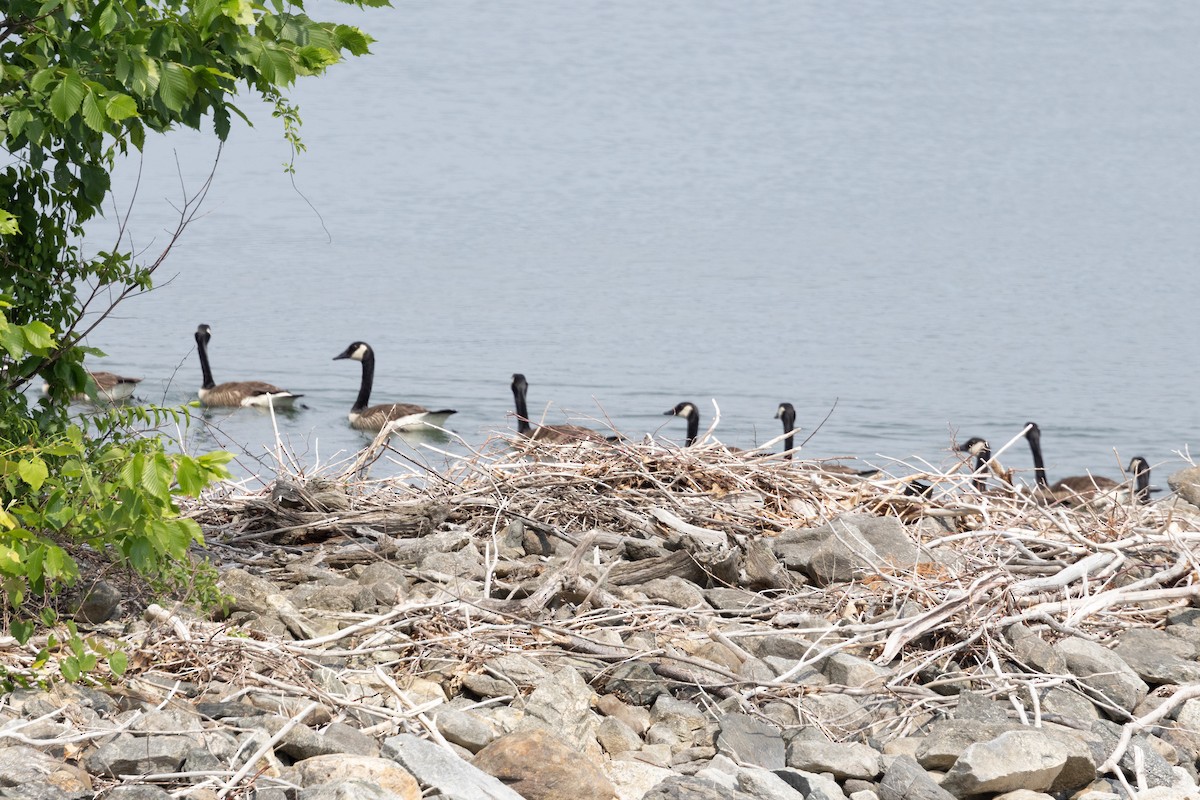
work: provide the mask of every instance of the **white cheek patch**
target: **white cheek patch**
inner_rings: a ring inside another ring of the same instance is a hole
[[[361,361],[364,357],[367,349],[366,345],[360,344],[355,350],[351,357],[352,359]]]

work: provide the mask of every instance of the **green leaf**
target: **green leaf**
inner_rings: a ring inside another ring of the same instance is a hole
[[[78,72],[70,69],[59,84],[51,94],[50,101],[50,110],[58,121],[64,123],[77,113],[86,93],[86,87]]]
[[[20,645],[24,646],[32,636],[35,626],[34,621],[24,620],[14,620],[9,627],[10,632]]]
[[[97,132],[104,132],[108,119],[104,99],[92,91],[88,91],[82,103],[83,120],[88,127]]]
[[[173,62],[163,62],[158,89],[158,93],[164,104],[173,111],[180,112],[195,93],[195,83],[189,70],[183,65]]]
[[[119,121],[134,116],[138,114],[137,102],[129,95],[117,93],[110,93],[107,98],[107,104],[105,108],[105,112],[109,118],[115,121]]]
[[[7,235],[18,234],[20,231],[18,223],[15,217],[9,212],[0,208],[0,235]]]
[[[335,30],[340,46],[356,56],[361,56],[369,53],[369,45],[373,40],[357,27],[346,25],[338,25]]]
[[[27,459],[22,459],[18,465],[18,471],[22,480],[32,488],[35,492],[40,490],[49,473],[46,464],[37,456]]]
[[[111,672],[119,677],[124,675],[126,671],[128,663],[128,657],[124,651],[115,651],[109,655],[108,661],[108,665]]]
[[[67,681],[71,683],[77,682],[81,676],[81,671],[79,663],[76,657],[72,656],[64,659],[60,662],[60,672]]]
[[[35,73],[30,80],[30,87],[37,92],[43,92],[55,78],[55,70],[51,69],[42,69]]]
[[[44,355],[54,347],[53,336],[54,330],[48,325],[36,320],[25,325],[20,328],[28,350],[36,355]]]

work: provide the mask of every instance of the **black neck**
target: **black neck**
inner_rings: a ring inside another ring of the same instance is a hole
[[[375,362],[373,351],[368,349],[364,354],[361,360],[362,366],[362,376],[359,393],[351,411],[359,412],[367,408],[372,390]]]
[[[1135,488],[1134,495],[1138,504],[1148,504],[1150,501],[1150,473],[1148,465],[1138,465],[1141,467],[1135,476]]]
[[[528,418],[528,414],[526,400],[526,388],[522,385],[515,383],[512,386],[517,417],[518,427],[518,433],[524,435],[528,435],[532,428]]]
[[[215,382],[212,375],[206,349],[206,336],[200,332],[196,332],[195,338],[202,371],[202,388],[207,389],[215,388]]]
[[[1032,457],[1034,463],[1036,484],[1042,488],[1049,488],[1045,466],[1040,445],[1040,435],[1032,430],[1025,435],[1029,443]]]
[[[692,446],[698,437],[699,419],[698,413],[694,408],[687,418],[687,437],[685,441],[685,446]]]
[[[977,490],[981,492],[985,490],[986,486],[987,478],[985,470],[991,458],[991,452],[989,448],[985,446],[979,452],[976,457],[975,470],[977,474],[974,480],[974,485]]]
[[[785,460],[792,460],[793,456],[792,450],[794,446],[794,428],[795,416],[794,412],[785,412],[781,418],[784,431],[787,435],[784,441],[785,456]]]

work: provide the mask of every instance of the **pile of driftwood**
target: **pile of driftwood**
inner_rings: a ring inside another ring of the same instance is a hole
[[[1017,622],[1100,641],[1132,626],[1155,624],[1196,596],[1195,550],[1200,530],[1189,511],[1168,501],[1143,507],[1119,490],[1076,508],[1046,505],[1016,486],[979,494],[966,463],[941,473],[926,465],[917,474],[859,476],[818,463],[730,451],[715,442],[685,449],[635,443],[588,446],[523,442],[484,449],[434,476],[416,470],[409,476],[365,485],[323,478],[278,480],[269,492],[208,498],[198,512],[217,558],[265,567],[264,551],[279,561],[318,548],[324,565],[341,566],[386,559],[414,569],[431,546],[460,547],[470,541],[483,555],[484,573],[479,581],[440,584],[471,612],[434,605],[419,613],[451,618],[432,626],[442,636],[474,619],[499,623],[505,649],[519,645],[522,630],[530,647],[545,648],[552,628],[559,646],[614,658],[630,657],[586,636],[598,614],[610,630],[614,616],[670,640],[693,641],[720,618],[813,638],[812,661],[845,651],[891,667],[889,693],[916,686],[928,696],[930,670],[940,671],[942,681],[993,681],[995,690],[1011,685],[998,660],[1012,659],[1002,631]],[[814,528],[849,512],[898,517],[927,558],[825,585],[783,566],[770,544],[784,531]],[[702,586],[753,591],[754,599],[738,612],[707,607],[681,611],[638,600],[628,589],[671,576]],[[694,683],[752,699],[794,692],[786,680],[748,686],[743,677],[718,671]],[[810,630],[795,625],[801,614],[827,620]],[[456,534],[436,545],[427,537],[442,529]],[[470,630],[473,651],[488,636]],[[526,534],[536,537],[536,546],[519,549]]]

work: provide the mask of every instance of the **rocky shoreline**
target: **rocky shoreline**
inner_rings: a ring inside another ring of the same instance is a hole
[[[310,800],[440,797],[458,800],[866,800],[1200,798],[1200,627],[1196,559],[1200,539],[1200,469],[1171,477],[1172,494],[1146,507],[1118,492],[1075,509],[1042,506],[1018,491],[978,495],[964,471],[922,475],[935,491],[905,494],[905,478],[850,478],[809,464],[743,457],[712,445],[677,451],[627,444],[588,451],[551,445],[479,456],[442,479],[374,484],[329,478],[281,481],[260,495],[228,491],[194,508],[230,602],[217,620],[156,606],[87,627],[87,635],[124,644],[131,666],[104,686],[61,685],[12,692],[0,712],[0,798],[242,798]],[[20,670],[35,650],[8,642],[5,668]]]

